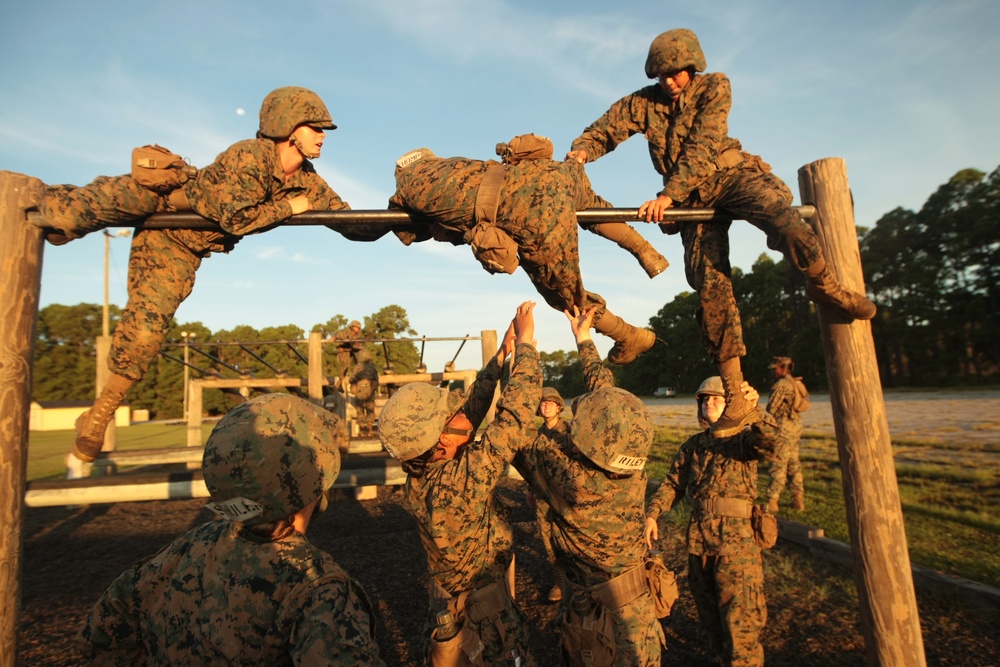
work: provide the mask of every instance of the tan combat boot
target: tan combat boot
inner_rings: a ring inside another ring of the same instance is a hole
[[[606,309],[600,320],[594,323],[594,328],[599,332],[613,339],[615,344],[610,351],[607,358],[611,363],[621,365],[631,363],[641,354],[650,349],[656,341],[655,333],[648,329],[638,328],[626,322]]]
[[[793,498],[791,506],[792,509],[798,511],[805,511],[804,494],[800,493],[793,494]]]
[[[661,273],[669,267],[669,261],[652,246],[644,237],[628,224],[621,222],[617,223],[602,223],[590,226],[588,230],[616,243],[620,247],[631,253],[638,261],[649,277],[653,278]]]
[[[76,421],[76,438],[72,452],[75,457],[87,463],[94,461],[101,451],[104,441],[105,431],[116,410],[121,404],[128,389],[133,385],[134,381],[116,374],[111,374],[103,390],[91,409],[83,413]]]
[[[813,302],[827,305],[835,309],[842,315],[850,319],[869,320],[876,315],[876,305],[863,294],[847,290],[841,286],[822,257],[804,270],[807,279],[806,294]]]
[[[772,513],[777,513],[779,510],[779,498],[773,497],[768,499],[768,510]]]
[[[720,438],[730,437],[740,432],[744,427],[756,421],[758,406],[746,400],[739,386],[744,380],[741,369],[739,356],[720,363],[719,368],[725,394],[726,404],[724,412],[711,428],[713,436]]]

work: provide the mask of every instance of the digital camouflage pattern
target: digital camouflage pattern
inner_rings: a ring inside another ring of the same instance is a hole
[[[746,220],[767,234],[767,247],[781,251],[793,266],[803,270],[821,258],[817,237],[792,206],[792,193],[759,157],[743,152],[739,141],[728,136],[728,117],[731,107],[731,85],[724,73],[696,74],[676,102],[657,84],[647,86],[619,100],[573,142],[572,150],[587,150],[588,161],[597,160],[637,133],[645,136],[653,166],[663,178],[662,194],[683,207],[712,207],[726,210],[737,219]],[[686,223],[679,224],[685,251],[685,269],[688,282],[699,294],[698,318],[706,347],[717,363],[745,354],[739,312],[732,292],[728,232],[730,223]]]
[[[363,350],[358,353],[358,362],[353,366],[348,374],[348,378],[354,398],[354,404],[358,411],[358,421],[368,429],[374,424],[375,416],[375,401],[379,385],[379,376],[378,371],[367,352]]]
[[[111,371],[135,381],[142,378],[159,351],[178,305],[191,293],[201,260],[214,252],[230,252],[243,235],[266,231],[292,216],[289,198],[306,194],[314,209],[350,209],[305,160],[300,170],[286,181],[274,142],[263,138],[235,143],[181,188],[194,212],[218,223],[222,230],[138,230],[134,236],[129,261],[128,302],[114,331],[109,360]],[[41,209],[46,224],[73,238],[108,226],[133,222],[169,208],[166,197],[140,187],[130,176],[100,177],[85,187],[59,186],[49,187]]]
[[[560,312],[575,304],[582,309],[592,305],[601,305],[595,321],[603,314],[604,300],[598,294],[585,291],[580,271],[576,211],[591,208],[606,208],[611,205],[594,192],[582,166],[575,163],[530,159],[508,167],[501,187],[496,226],[509,234],[517,244],[520,264],[545,302]],[[458,158],[426,158],[396,170],[396,191],[389,201],[390,207],[406,209],[417,224],[393,230],[405,241],[422,241],[432,237],[458,244],[464,243],[462,235],[476,224],[475,209],[476,195],[487,169],[497,162]]]
[[[363,590],[325,553],[296,531],[277,542],[259,543],[240,536],[236,525],[224,519],[194,527],[155,555],[125,571],[110,586],[87,616],[75,641],[85,659],[96,664],[128,666],[137,665],[172,667],[178,665],[382,665],[375,637],[375,618]]]
[[[769,473],[771,479],[767,492],[768,498],[778,500],[787,482],[791,494],[805,494],[804,482],[800,457],[800,439],[803,428],[800,414],[793,409],[795,400],[796,390],[790,375],[777,380],[772,386],[766,409],[775,419],[779,427],[780,456],[770,464]]]
[[[558,562],[569,582],[582,587],[596,586],[641,564],[646,556],[643,510],[647,480],[644,470],[628,475],[610,475],[593,465],[570,444],[569,448],[539,447],[538,440],[515,457],[514,465],[535,493],[551,506],[553,540]],[[661,665],[661,648],[665,641],[661,625],[656,618],[652,599],[648,593],[612,613],[617,650],[615,666]],[[604,366],[593,341],[586,341],[577,347],[589,391],[613,387],[612,373]],[[563,596],[564,611],[568,600]]]
[[[259,115],[259,135],[277,140],[286,140],[299,125],[310,125],[317,129],[334,130],[337,126],[333,123],[331,115],[321,98],[311,90],[296,86],[288,86],[276,89],[267,95],[262,103]]]
[[[250,525],[271,522],[290,516],[321,496],[336,480],[341,464],[339,449],[345,445],[346,430],[338,416],[301,398],[287,394],[274,393],[258,397],[235,407],[220,420],[207,439],[202,464],[205,483],[216,507],[236,503],[245,507],[256,504],[259,508],[257,515],[238,516],[225,514],[228,518]]]
[[[574,444],[590,461],[607,472],[616,473],[630,473],[636,470],[644,470],[653,435],[653,431],[649,411],[639,398],[624,390],[614,387],[600,387],[583,396],[579,402],[571,428],[571,437]]]
[[[653,41],[649,49],[645,66],[645,71],[648,78],[656,78],[662,74],[671,74],[690,67],[699,72],[706,70],[706,59],[697,37],[692,31],[685,29],[674,29],[660,34]]]
[[[552,428],[544,424],[539,426],[537,439],[532,448],[541,451],[552,447],[568,454],[572,451],[572,442],[569,431],[569,423],[562,419]],[[552,541],[552,525],[553,519],[549,504],[545,499],[535,496],[535,508],[536,518],[547,561],[550,565],[554,565],[558,562]],[[547,400],[543,393],[542,401]]]
[[[388,454],[401,461],[407,461],[420,456],[435,447],[450,417],[457,411],[449,400],[451,392],[428,383],[412,382],[402,386],[392,395],[383,407],[379,423],[379,437]],[[478,424],[466,411],[467,416],[473,424]]]
[[[694,507],[687,531],[687,543],[689,555],[689,584],[703,623],[717,652],[725,664],[737,666],[763,666],[764,658],[758,635],[766,623],[766,608],[761,550],[754,539],[750,518],[720,516],[704,509],[703,502],[718,498],[742,500],[752,504],[757,497],[758,460],[775,460],[779,449],[778,430],[774,419],[757,407],[759,420],[748,429],[728,438],[715,439],[709,428],[691,437],[681,445],[664,480],[649,501],[645,516],[655,519],[687,497]]]
[[[485,428],[480,439],[463,447],[454,459],[427,463],[422,475],[409,474],[404,488],[407,507],[416,520],[434,587],[450,597],[504,580],[512,561],[513,530],[506,509],[495,503],[494,492],[515,452],[535,437],[533,417],[540,401],[541,373],[537,351],[531,345],[519,344],[516,349],[510,378],[498,402],[494,419]],[[511,650],[518,650],[525,666],[535,664],[530,647],[529,634],[513,601],[508,598],[504,610],[495,618],[476,623],[476,629],[485,646],[483,654],[485,664],[511,664]],[[481,423],[489,410],[502,369],[493,357],[484,368],[466,394],[461,409],[475,427]],[[444,605],[444,600],[432,595],[430,617]],[[380,429],[384,432],[391,417],[386,414],[387,404],[380,419]],[[406,385],[394,394],[394,399],[410,385]]]

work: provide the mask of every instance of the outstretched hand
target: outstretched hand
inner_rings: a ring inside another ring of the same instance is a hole
[[[533,310],[537,302],[529,301],[524,301],[518,308],[512,323],[515,332],[516,344],[525,344],[534,345],[535,341],[534,335],[535,325],[533,315]]]
[[[590,329],[592,328],[595,313],[599,309],[600,305],[594,305],[587,308],[581,312],[578,306],[574,304],[571,308],[563,311],[569,322],[577,343],[581,343],[591,339]]]
[[[580,150],[572,150],[568,152],[565,157],[565,161],[574,162],[581,164],[586,164],[588,155],[586,150]]]

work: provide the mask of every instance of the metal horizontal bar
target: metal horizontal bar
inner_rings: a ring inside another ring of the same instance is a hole
[[[387,210],[311,211],[297,215],[284,222],[280,226],[311,226],[348,227],[352,225],[393,224],[425,224],[419,220],[415,220],[404,210]],[[108,227],[140,227],[144,229],[183,229],[220,230],[218,224],[192,212],[177,213],[158,213],[136,222],[113,225]],[[577,211],[578,221],[590,223],[632,221],[638,221],[638,208],[608,208]],[[709,208],[672,208],[664,211],[664,221],[733,221],[732,215]],[[811,218],[815,213],[815,206],[804,205],[795,207],[803,218]],[[28,217],[41,216],[36,212],[30,212]]]

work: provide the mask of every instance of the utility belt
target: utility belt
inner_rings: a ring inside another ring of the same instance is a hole
[[[515,241],[503,230],[496,226],[496,221],[502,184],[506,173],[506,168],[503,164],[490,162],[477,191],[475,206],[475,225],[464,234],[464,240],[472,246],[473,253],[484,269],[491,273],[514,273],[519,265],[518,247]]]
[[[695,501],[694,506],[695,511],[705,513],[713,514],[717,516],[748,519],[752,517],[753,503],[747,500],[732,498],[716,497],[707,499]]]
[[[617,644],[614,628],[614,612],[629,604],[648,591],[645,565],[641,564],[605,582],[591,587],[580,586],[567,580],[568,603],[562,621],[561,648],[566,664],[575,667],[609,667],[614,664],[617,651]]]
[[[508,631],[500,617],[513,596],[507,582],[513,575],[513,560],[506,576],[502,579],[470,592],[464,592],[452,597],[438,583],[434,581],[432,594],[436,600],[435,608],[439,606],[449,611],[459,624],[456,633],[450,637],[439,637],[437,627],[431,633],[429,660],[432,667],[485,667],[483,653],[485,646],[478,632],[479,623],[492,622],[502,639]]]

